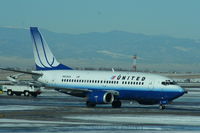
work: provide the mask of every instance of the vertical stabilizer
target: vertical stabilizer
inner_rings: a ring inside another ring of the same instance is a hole
[[[62,64],[59,63],[54,56],[48,46],[48,45],[44,39],[42,35],[38,29],[37,27],[30,27],[30,31],[33,42],[33,49],[34,57],[36,65],[36,70],[71,70],[71,68]]]

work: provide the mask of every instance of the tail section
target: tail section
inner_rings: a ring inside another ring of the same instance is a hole
[[[36,65],[36,70],[70,70],[73,69],[69,67],[62,64],[58,62],[52,53],[42,35],[38,29],[37,27],[30,27],[30,31],[33,42],[33,47],[34,57]]]

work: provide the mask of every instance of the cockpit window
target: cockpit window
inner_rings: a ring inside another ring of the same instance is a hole
[[[174,81],[170,82],[171,85],[174,85],[178,84]]]
[[[176,82],[174,81],[167,80],[160,83],[163,85],[176,85]]]

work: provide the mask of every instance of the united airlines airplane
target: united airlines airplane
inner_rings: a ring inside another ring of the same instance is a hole
[[[134,100],[141,104],[147,105],[151,105],[158,104],[160,109],[164,109],[166,104],[170,103],[175,99],[183,95],[186,91],[182,88],[177,85],[174,81],[166,77],[153,74],[136,72],[97,71],[93,71],[75,70],[58,62],[52,53],[42,35],[37,27],[31,27],[30,31],[33,42],[33,47],[34,57],[36,65],[36,71],[29,72],[17,71],[33,75],[33,79],[42,83],[45,87],[52,88],[56,89],[56,90],[73,96],[82,97],[86,99],[86,103],[87,107],[94,107],[98,104],[112,104],[112,108],[117,108],[121,107],[121,100]]]

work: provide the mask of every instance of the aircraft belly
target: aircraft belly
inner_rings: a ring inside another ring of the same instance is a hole
[[[164,99],[169,101],[174,99],[175,98],[179,97],[180,94],[178,92],[172,91],[164,91],[161,89],[155,89],[154,87],[154,90],[147,88],[125,88],[107,87],[109,86],[105,87],[99,86],[100,87],[93,86],[89,86],[71,85],[65,85],[59,86],[54,84],[53,86],[56,87],[62,88],[68,90],[69,88],[72,92],[75,91],[85,92],[94,91],[100,91],[98,90],[107,91],[115,91],[119,92],[119,95],[116,97],[122,100],[136,100],[140,99],[147,100],[154,100],[159,101]]]
[[[180,96],[180,93],[178,92],[169,91],[165,92],[161,91],[147,91],[131,90],[120,90],[119,92],[120,96],[119,94],[119,99],[128,100],[132,99],[134,100],[138,100],[136,99],[141,100],[139,99],[148,100],[157,100],[159,101],[164,99],[165,100],[171,101],[172,100]]]

